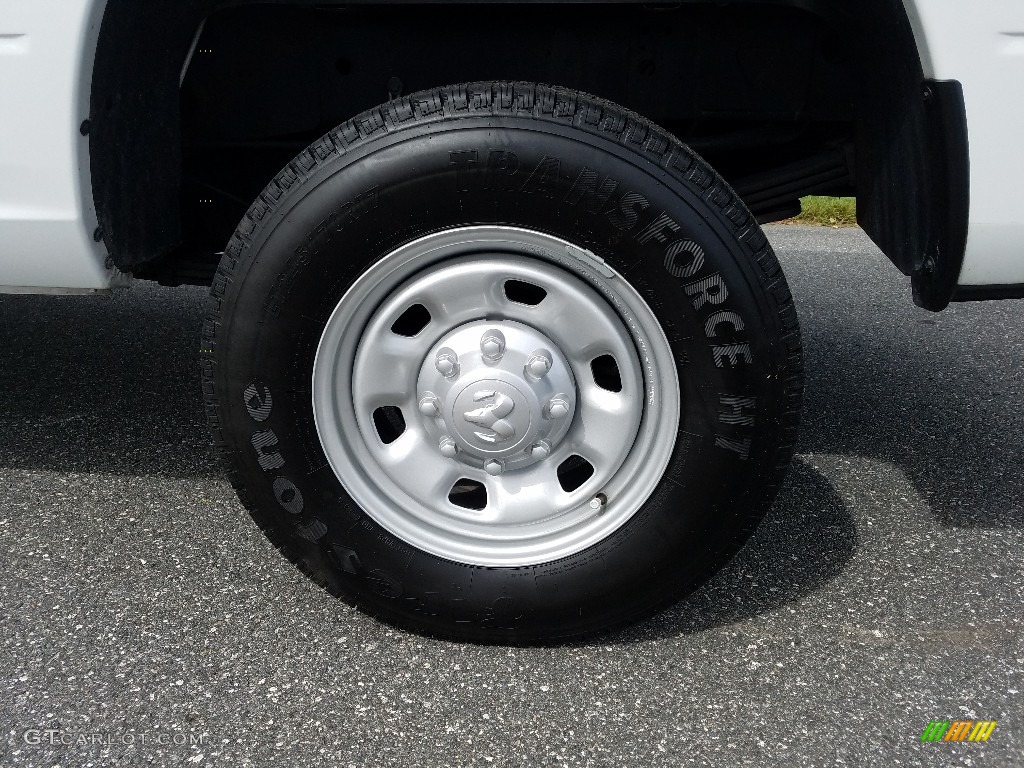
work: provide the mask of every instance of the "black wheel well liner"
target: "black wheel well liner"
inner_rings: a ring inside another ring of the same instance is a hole
[[[963,255],[967,214],[967,151],[962,99],[955,84],[926,84],[910,24],[901,0],[739,0],[732,8],[795,9],[824,21],[851,54],[846,81],[835,86],[846,90],[854,111],[849,178],[855,185],[860,223],[898,268],[914,277],[915,301],[931,309],[941,309],[950,299]],[[151,0],[108,0],[99,34],[90,102],[90,157],[94,198],[104,242],[117,267],[140,274],[185,257],[194,246],[182,224],[183,150],[179,91],[184,67],[203,21],[217,12],[256,5],[246,0],[181,0],[172,4]],[[331,5],[300,0],[280,0],[272,5],[302,8]],[[566,13],[592,14],[592,4],[572,4]],[[388,13],[400,13],[417,5],[390,4]],[[451,7],[432,6],[440,24]],[[639,3],[608,4],[630,14]],[[349,8],[383,5],[350,1]],[[696,1],[679,7],[705,5]]]

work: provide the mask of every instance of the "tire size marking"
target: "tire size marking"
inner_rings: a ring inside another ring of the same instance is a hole
[[[306,266],[310,264],[318,250],[312,243],[326,231],[340,232],[349,224],[380,205],[379,189],[375,185],[336,208],[313,229],[307,237],[305,242],[296,248],[288,264],[277,277],[265,303],[265,311],[276,317],[290,296],[298,278]]]

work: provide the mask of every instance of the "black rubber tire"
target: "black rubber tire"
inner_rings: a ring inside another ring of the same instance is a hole
[[[762,231],[734,192],[706,163],[667,132],[621,107],[575,91],[524,83],[488,82],[424,91],[369,110],[324,136],[286,167],[251,206],[228,245],[212,288],[202,347],[204,393],[210,428],[241,500],[270,539],[311,577],[351,604],[387,622],[430,635],[484,642],[551,642],[600,632],[645,615],[693,590],[735,553],[766,512],[792,456],[802,390],[800,339],[796,312],[781,269]],[[326,320],[348,287],[371,264],[397,247],[429,232],[484,222],[517,225],[553,234],[593,250],[625,276],[655,310],[677,359],[683,400],[679,435],[670,464],[657,490],[625,525],[601,543],[563,560],[522,568],[486,568],[450,562],[411,547],[384,530],[352,501],[328,465],[315,430],[310,393],[313,358]],[[666,238],[636,236],[664,213],[704,249],[704,264],[665,258]],[[587,180],[592,195],[579,194]]]

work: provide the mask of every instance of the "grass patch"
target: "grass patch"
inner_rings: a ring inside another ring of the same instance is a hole
[[[856,200],[852,197],[830,197],[808,196],[800,200],[802,210],[800,215],[787,221],[794,223],[836,227],[849,227],[856,226]]]

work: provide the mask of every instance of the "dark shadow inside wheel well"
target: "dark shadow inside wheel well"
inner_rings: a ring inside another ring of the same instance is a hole
[[[451,83],[489,79],[529,80],[577,88],[617,102],[662,124],[700,152],[728,179],[762,222],[796,214],[799,197],[808,194],[859,194],[863,222],[901,269],[908,270],[924,214],[912,208],[924,155],[918,150],[921,68],[905,13],[898,0],[835,2],[746,0],[733,3],[638,4],[436,4],[224,3],[207,0],[185,0],[172,5],[136,0],[108,0],[99,40],[92,95],[90,147],[95,200],[105,244],[119,268],[170,283],[208,281],[220,252],[245,209],[274,174],[306,145],[342,121],[393,96]]]

